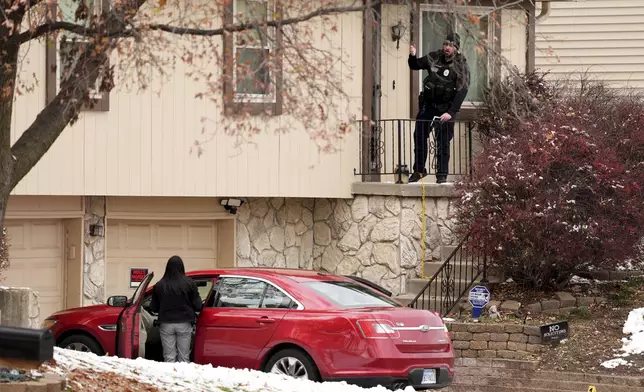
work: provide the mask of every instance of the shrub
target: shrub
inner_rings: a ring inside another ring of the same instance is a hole
[[[560,288],[566,285],[575,271],[600,267],[611,267],[629,257],[635,256],[644,226],[643,190],[644,178],[644,104],[634,95],[619,96],[600,83],[591,84],[584,80],[585,84],[549,94],[550,100],[535,104],[534,112],[522,114],[515,110],[506,114],[493,104],[509,98],[488,97],[482,115],[488,122],[482,152],[475,158],[472,178],[456,185],[462,195],[456,207],[460,233],[472,232],[470,245],[480,248],[490,256],[492,265],[499,267],[516,281],[537,288]],[[524,82],[525,97],[530,97],[530,89]],[[554,91],[544,84],[543,91]]]

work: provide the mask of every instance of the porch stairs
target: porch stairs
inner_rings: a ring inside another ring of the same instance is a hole
[[[470,252],[464,247],[465,239],[457,246],[441,246],[441,261],[426,260],[423,264],[424,272],[424,278],[419,278],[408,280],[406,286],[406,293],[395,298],[409,307],[434,310],[445,316],[452,311],[458,311],[459,307],[468,308],[467,294],[473,286],[499,282],[501,278],[483,272],[486,267],[484,256]]]

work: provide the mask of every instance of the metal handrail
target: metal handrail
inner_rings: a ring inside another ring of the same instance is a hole
[[[450,313],[454,307],[468,291],[473,284],[483,275],[482,283],[487,283],[487,259],[486,255],[475,251],[470,254],[468,248],[464,246],[467,242],[471,235],[471,230],[458,244],[445,261],[427,282],[420,291],[408,305],[409,307],[421,309],[434,310],[441,314],[443,317]],[[458,268],[458,287],[456,284],[456,268]],[[463,257],[464,251],[471,256],[471,261],[467,255]],[[464,273],[466,279],[462,279]],[[440,290],[437,288],[440,284]]]

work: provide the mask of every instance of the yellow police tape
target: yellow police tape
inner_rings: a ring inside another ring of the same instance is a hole
[[[421,256],[420,264],[421,268],[421,276],[424,281],[426,279],[425,274],[425,270],[424,266],[425,260],[425,253],[426,247],[425,243],[426,231],[425,205],[425,184],[422,178],[421,181],[421,187],[422,191],[421,200]]]

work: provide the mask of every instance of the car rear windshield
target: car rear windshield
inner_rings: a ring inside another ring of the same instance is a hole
[[[317,281],[313,282],[308,282],[305,284],[317,292],[340,307],[345,308],[378,307],[399,307],[401,306],[388,297],[376,291],[354,282],[338,281]]]

